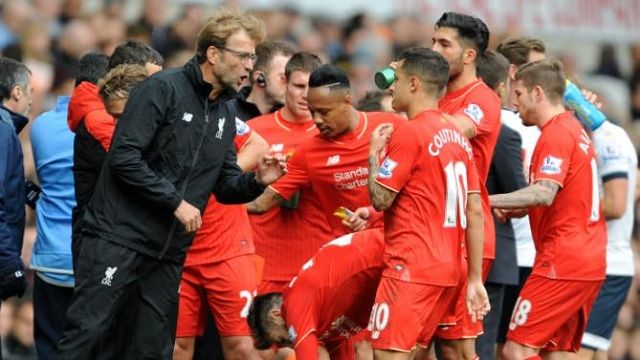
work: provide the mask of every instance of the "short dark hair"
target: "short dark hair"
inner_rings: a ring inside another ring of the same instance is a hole
[[[563,96],[566,84],[566,78],[563,69],[562,63],[556,60],[548,59],[527,63],[520,67],[515,75],[515,81],[522,81],[524,86],[530,91],[536,86],[540,86],[544,91],[547,98],[553,103],[557,103],[562,101]]]
[[[520,66],[528,62],[529,54],[533,51],[545,53],[546,49],[543,41],[532,37],[520,37],[514,38],[508,38],[503,41],[497,46],[496,51],[501,54],[512,64],[516,66]]]
[[[482,20],[476,17],[464,14],[453,12],[445,12],[437,21],[435,26],[436,28],[445,27],[457,29],[460,38],[464,41],[472,45],[478,53],[478,57],[484,54],[488,46],[490,34],[488,27]]]
[[[254,340],[254,347],[259,350],[265,350],[271,347],[271,343],[267,338],[267,332],[271,326],[269,322],[269,312],[275,307],[282,304],[282,293],[278,292],[273,292],[255,296],[249,309],[247,317],[247,321],[252,333]]]
[[[115,49],[109,60],[109,70],[119,65],[126,64],[135,64],[143,66],[148,63],[152,63],[161,66],[164,64],[164,59],[158,52],[150,46],[138,40],[128,40],[119,44]]]
[[[312,88],[320,87],[330,85],[332,89],[350,89],[350,82],[346,72],[339,67],[331,64],[326,64],[320,66],[310,74],[309,83],[309,87]]]
[[[25,90],[29,85],[29,77],[31,73],[27,66],[22,63],[10,58],[2,57],[4,58],[0,58],[0,99],[5,100],[10,99],[13,88],[19,86]]]
[[[477,76],[481,78],[491,89],[496,90],[500,83],[506,83],[508,78],[509,70],[509,61],[501,54],[493,50],[488,50],[483,57],[481,57],[477,65]]]
[[[320,58],[316,55],[308,52],[297,52],[290,58],[285,67],[285,76],[288,80],[294,71],[299,71],[307,73],[311,73],[321,66],[322,62]]]
[[[382,105],[381,103],[382,99],[386,96],[391,96],[390,92],[379,90],[374,90],[372,91],[368,91],[364,96],[364,97],[360,99],[356,107],[360,111],[370,112],[379,111],[383,111]]]
[[[100,79],[103,78],[107,71],[109,62],[109,56],[99,53],[87,53],[78,61],[78,73],[75,80],[75,86],[76,86],[85,81],[96,85]]]
[[[398,61],[402,62],[401,69],[408,74],[413,76],[417,76],[427,91],[438,95],[446,85],[449,78],[449,65],[447,61],[442,55],[431,49],[423,47],[414,47],[404,50],[399,56]]]
[[[288,43],[281,41],[264,41],[256,46],[255,50],[256,54],[256,61],[254,66],[254,70],[258,70],[265,71],[269,64],[275,56],[282,55],[288,57],[292,56],[295,52],[294,47]]]

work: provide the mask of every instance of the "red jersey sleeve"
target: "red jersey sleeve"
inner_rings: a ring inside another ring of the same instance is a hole
[[[276,192],[285,199],[288,200],[304,186],[309,184],[309,175],[307,166],[306,151],[303,142],[296,150],[287,163],[287,172],[284,176],[274,183],[270,185],[270,188]]]
[[[302,359],[317,360],[319,357],[319,351],[318,340],[315,332],[312,332],[302,339],[300,342],[296,343],[294,347],[295,351],[296,359]]]
[[[236,135],[234,139],[234,143],[236,147],[237,153],[247,144],[253,133],[251,128],[248,124],[237,118],[235,119],[236,127]]]
[[[476,137],[493,132],[495,128],[495,122],[489,119],[500,119],[499,114],[496,114],[496,110],[500,112],[500,107],[495,105],[494,101],[489,101],[481,96],[484,94],[481,92],[472,92],[468,97],[464,104],[454,115],[462,115],[468,118],[474,124]]]
[[[402,189],[409,179],[415,164],[416,160],[421,152],[419,141],[414,129],[407,124],[398,124],[392,135],[387,148],[387,153],[380,167],[376,182],[388,189],[397,193]]]
[[[472,158],[469,162],[467,173],[467,193],[481,193],[480,179],[479,178],[477,168]]]
[[[562,187],[568,172],[572,153],[574,150],[574,141],[566,131],[547,131],[539,140],[536,146],[535,155],[531,165],[531,184],[543,180],[547,180],[555,182]]]

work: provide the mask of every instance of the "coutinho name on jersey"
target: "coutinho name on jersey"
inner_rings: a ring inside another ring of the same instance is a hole
[[[435,157],[440,155],[440,149],[445,145],[452,142],[460,145],[472,158],[472,150],[470,145],[466,138],[460,132],[445,128],[446,129],[442,129],[435,134],[432,141],[428,146],[429,154]]]

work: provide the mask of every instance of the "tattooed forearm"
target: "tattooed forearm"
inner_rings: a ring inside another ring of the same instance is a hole
[[[369,165],[368,184],[371,202],[374,208],[379,211],[385,210],[390,207],[394,200],[396,195],[396,193],[381,186],[375,181],[378,175],[379,169],[379,158],[375,155],[369,155]]]
[[[513,209],[526,208],[538,206],[547,206],[551,205],[559,188],[558,184],[550,181],[542,180],[517,191],[511,193],[494,195],[490,196],[490,202],[492,207],[506,209]]]
[[[284,200],[278,193],[268,187],[260,196],[251,202],[246,204],[245,205],[249,214],[261,214],[267,211],[277,204],[284,202]]]

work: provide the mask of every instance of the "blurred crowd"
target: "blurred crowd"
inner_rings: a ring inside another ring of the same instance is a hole
[[[30,119],[54,107],[57,95],[71,95],[79,58],[90,51],[97,50],[109,56],[118,44],[129,38],[143,41],[158,50],[166,60],[166,67],[180,67],[192,56],[196,35],[215,6],[203,1],[184,1],[177,4],[168,0],[141,0],[138,15],[126,11],[131,2],[123,0],[5,0],[1,3],[0,26],[0,55],[22,61],[33,72],[34,90]],[[338,20],[331,18],[300,13],[293,8],[261,9],[254,11],[267,23],[268,39],[288,41],[299,50],[318,54],[324,61],[339,64],[349,72],[355,97],[359,98],[374,88],[373,75],[377,69],[393,60],[403,48],[419,45],[431,45],[432,24],[410,15],[400,15],[384,21],[362,13]],[[581,69],[576,67],[571,54],[562,53],[554,54],[564,60],[567,67],[581,83],[597,92],[604,104],[604,111],[610,119],[627,129],[636,146],[640,149],[640,44],[631,45],[626,52],[610,44],[602,44],[597,65],[594,69]],[[36,358],[33,343],[33,308],[28,296],[2,303],[0,314],[0,336],[3,340],[3,353],[7,359],[21,359]],[[626,305],[622,308],[610,353],[610,359],[640,359],[640,226],[636,226],[633,245],[636,252],[636,277]],[[28,209],[23,258],[27,266],[35,236],[33,211]],[[20,135],[25,155],[25,169],[28,178],[35,178],[28,128]],[[492,30],[490,49],[512,33]],[[630,56],[631,72],[623,71],[618,56]],[[87,3],[94,5],[88,11]],[[232,6],[239,3],[230,0]],[[640,188],[635,194],[640,197]]]

